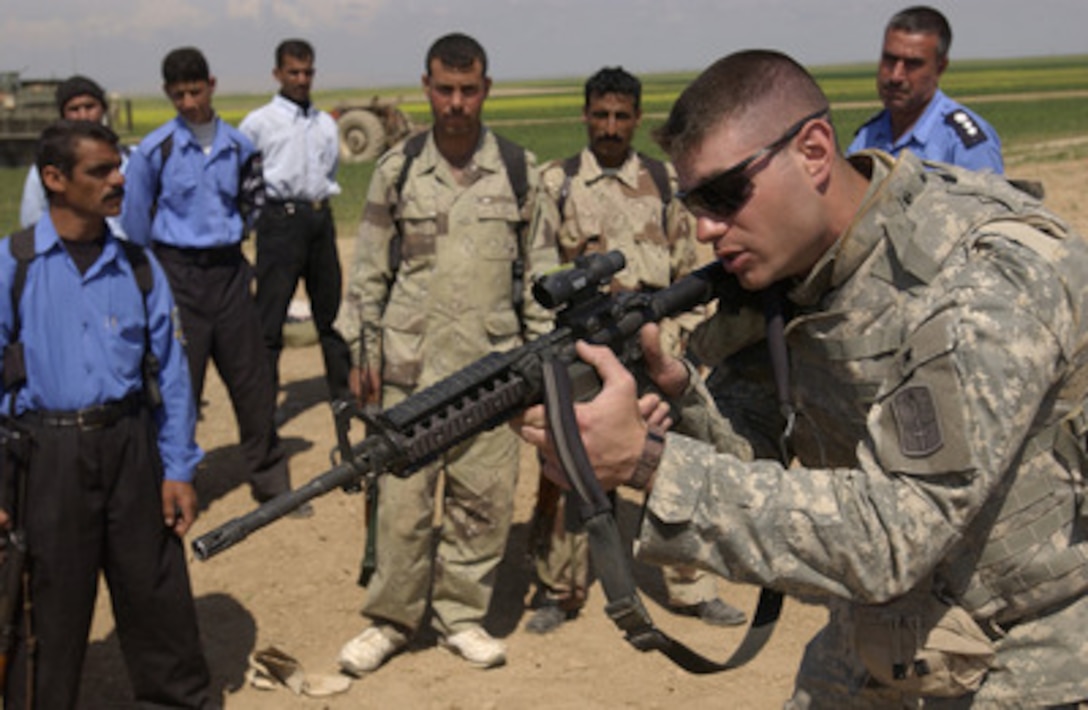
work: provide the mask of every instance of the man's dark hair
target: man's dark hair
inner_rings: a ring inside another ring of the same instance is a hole
[[[936,34],[938,38],[937,55],[940,60],[947,57],[952,41],[952,33],[949,23],[943,14],[934,8],[927,6],[912,6],[897,13],[888,22],[885,31],[896,30],[913,34],[921,33],[926,34]]]
[[[287,56],[303,61],[312,60],[315,58],[315,52],[311,44],[305,40],[296,38],[282,41],[277,47],[275,51],[275,60],[277,68],[281,68]]]
[[[725,121],[743,116],[752,108],[769,115],[785,114],[782,127],[768,122],[768,132],[785,129],[786,119],[794,119],[828,107],[827,99],[811,74],[793,59],[782,53],[770,50],[747,50],[723,57],[701,73],[682,93],[673,106],[665,123],[654,132],[655,141],[675,160],[685,158],[700,147],[711,131]]]
[[[97,122],[83,121],[71,121],[63,119],[52,123],[44,129],[39,139],[36,156],[36,165],[40,176],[44,174],[44,167],[54,166],[66,176],[71,176],[76,162],[76,146],[80,140],[88,139],[107,143],[116,149],[119,142],[118,136],[108,127]]]
[[[199,49],[192,47],[181,47],[173,50],[166,55],[162,63],[162,75],[166,85],[184,82],[210,81],[210,70],[206,59]]]
[[[64,109],[67,103],[77,97],[86,95],[92,97],[102,105],[104,111],[108,111],[108,104],[105,92],[99,84],[90,78],[80,75],[73,75],[59,84],[55,91],[55,103],[62,119],[64,115]]]
[[[476,60],[480,62],[483,76],[487,76],[488,63],[485,50],[474,38],[462,33],[452,33],[441,37],[433,43],[427,53],[425,60],[425,71],[430,76],[432,60],[437,59],[446,67],[463,71],[471,69]]]
[[[620,66],[602,68],[585,82],[584,95],[585,107],[589,106],[591,98],[611,93],[632,97],[634,101],[634,107],[637,111],[640,107],[641,93],[641,83],[639,79],[626,71]]]

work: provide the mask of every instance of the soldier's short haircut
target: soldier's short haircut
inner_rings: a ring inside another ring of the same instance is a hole
[[[673,106],[665,123],[654,132],[655,141],[675,160],[684,158],[700,147],[711,131],[726,121],[741,117],[751,109],[771,109],[774,113],[785,112],[799,116],[828,108],[827,98],[809,72],[787,55],[771,50],[748,50],[729,55],[717,61],[698,76],[682,93]],[[769,126],[769,130],[779,130],[779,126]]]
[[[487,76],[488,65],[486,51],[474,38],[462,33],[451,33],[441,37],[432,44],[427,53],[425,60],[425,69],[428,77],[431,73],[432,60],[437,59],[445,66],[453,69],[465,71],[471,69],[476,60],[480,62],[483,76]]]
[[[315,59],[315,52],[311,44],[307,41],[302,39],[295,38],[282,41],[277,47],[275,51],[275,60],[277,68],[281,68],[287,56],[303,61],[311,60]]]
[[[183,82],[210,81],[210,71],[208,63],[201,51],[194,47],[182,47],[173,50],[166,55],[162,63],[162,74],[164,83],[168,85]]]
[[[36,165],[40,175],[44,173],[44,167],[54,166],[66,176],[71,176],[76,162],[76,146],[80,140],[89,139],[106,143],[117,149],[119,141],[118,136],[108,127],[100,123],[87,121],[71,121],[62,119],[52,123],[44,129],[39,139],[36,156]]]
[[[634,106],[636,110],[640,108],[641,92],[641,83],[639,79],[625,70],[620,66],[602,68],[585,82],[584,95],[585,107],[589,106],[591,98],[611,93],[632,97],[634,101]]]
[[[946,58],[950,49],[952,41],[952,33],[950,25],[944,15],[934,8],[927,6],[912,6],[897,13],[890,19],[884,31],[896,30],[913,34],[921,33],[926,34],[936,34],[938,38],[937,52],[938,58]]]

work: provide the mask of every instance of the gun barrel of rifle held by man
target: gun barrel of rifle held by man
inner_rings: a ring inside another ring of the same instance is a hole
[[[555,330],[511,351],[491,353],[441,381],[418,392],[392,408],[365,418],[367,436],[336,466],[302,486],[271,499],[253,511],[225,523],[192,541],[192,548],[199,559],[206,560],[314,498],[337,488],[350,489],[381,474],[408,476],[456,444],[503,423],[543,399],[543,362],[554,358],[568,366],[579,398],[591,397],[596,385],[595,372],[576,357],[574,345],[577,340],[610,346],[629,367],[641,357],[636,335],[643,325],[689,311],[716,298],[729,302],[739,295],[739,285],[715,262],[694,272],[665,289],[650,293],[605,294],[604,289],[626,264],[620,251],[579,257],[573,263],[537,280],[533,295],[547,308],[557,308]]]

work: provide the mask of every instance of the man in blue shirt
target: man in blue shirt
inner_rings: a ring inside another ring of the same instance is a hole
[[[268,199],[257,223],[257,301],[273,376],[278,380],[278,361],[283,345],[283,325],[299,279],[304,279],[324,358],[327,383],[331,400],[351,400],[348,379],[351,361],[347,344],[333,325],[341,303],[342,277],[334,221],[328,199],[341,191],[336,181],[339,152],[339,135],[335,121],[327,113],[317,110],[311,103],[315,53],[308,41],[288,38],[276,47],[274,75],[282,89],[268,104],[248,114],[239,127],[261,152]]]
[[[952,39],[951,29],[945,17],[932,7],[915,6],[894,15],[886,27],[877,77],[877,88],[885,108],[860,127],[847,151],[848,154],[867,148],[877,148],[895,155],[907,148],[921,158],[948,163],[971,169],[1004,173],[1000,139],[994,129],[978,115],[946,96],[938,87],[939,78],[948,66],[948,53]]]
[[[241,252],[241,242],[264,199],[260,155],[246,137],[216,116],[211,104],[216,82],[201,51],[187,46],[171,51],[163,61],[164,90],[176,108],[178,117],[150,133],[133,152],[128,163],[122,225],[132,242],[152,245],[169,278],[184,325],[193,393],[200,401],[208,358],[212,358],[230,394],[240,433],[240,443],[255,500],[262,502],[291,489],[287,464],[274,427],[275,390],[262,339],[259,317],[249,290],[253,271]],[[303,507],[302,515],[313,511]]]
[[[210,675],[201,648],[181,538],[192,525],[198,506],[191,478],[202,454],[194,440],[195,412],[179,324],[175,321],[173,299],[162,267],[145,250],[117,240],[104,219],[120,213],[124,183],[116,135],[100,123],[60,121],[44,131],[36,160],[51,205],[35,226],[0,243],[0,347],[4,351],[2,411],[11,415],[8,425],[28,433],[32,444],[25,460],[14,447],[5,448],[2,471],[7,503],[0,512],[0,526],[9,527],[13,518],[26,529],[32,610],[29,628],[20,624],[5,691],[5,706],[48,708],[75,708],[81,671],[101,570],[107,580],[122,649],[137,702],[142,706],[200,708],[217,707],[210,696]],[[28,659],[29,639],[37,641],[32,658]],[[158,366],[147,366],[149,353]]]

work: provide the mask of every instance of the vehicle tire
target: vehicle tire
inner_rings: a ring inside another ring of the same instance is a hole
[[[376,115],[365,110],[354,110],[341,115],[338,121],[340,156],[342,162],[353,163],[374,160],[382,154],[386,148],[386,135],[381,119]]]

